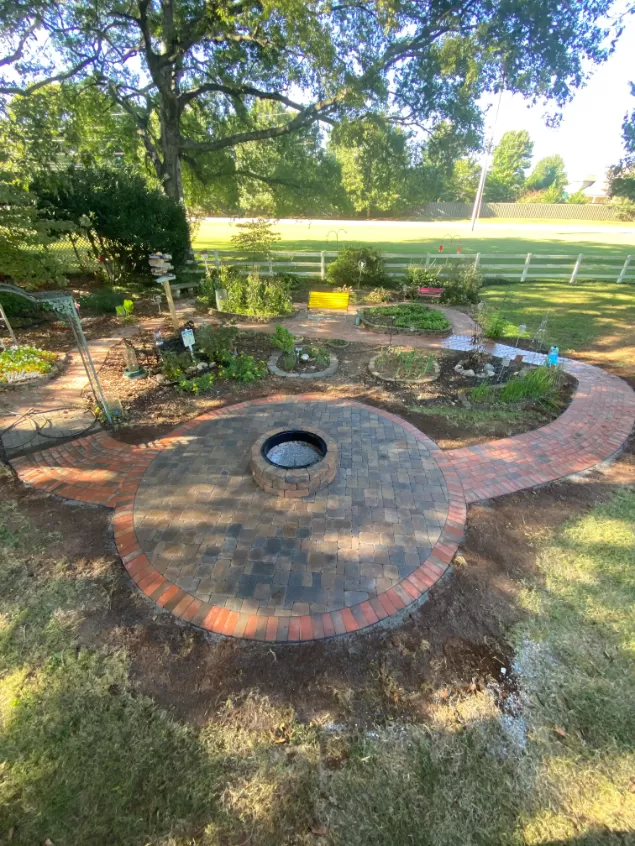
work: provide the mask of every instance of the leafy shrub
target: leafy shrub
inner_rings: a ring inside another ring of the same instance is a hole
[[[113,313],[116,309],[122,305],[125,299],[125,294],[114,290],[110,288],[102,288],[88,294],[80,296],[78,300],[80,309],[98,314]]]
[[[483,320],[483,330],[486,337],[493,340],[497,340],[505,336],[507,322],[503,316],[498,312],[484,314]]]
[[[181,379],[178,384],[178,389],[183,392],[198,394],[209,390],[212,386],[214,382],[214,376],[210,373],[206,373],[202,375],[188,379]]]
[[[55,353],[43,350],[30,346],[22,346],[0,352],[0,383],[10,383],[31,375],[35,376],[49,372],[57,358]]]
[[[386,283],[388,277],[385,272],[383,260],[379,251],[372,248],[363,247],[359,248],[348,248],[342,251],[334,262],[328,265],[326,274],[329,281],[334,285],[360,285],[379,286]],[[359,268],[361,262],[364,266],[363,270]]]
[[[373,303],[382,303],[389,302],[391,298],[392,294],[386,288],[382,287],[378,287],[369,292],[366,298],[367,301]]]
[[[186,352],[179,353],[169,352],[163,352],[161,360],[161,372],[171,381],[178,381],[184,378],[186,369],[192,365],[191,355]]]
[[[471,264],[467,266],[451,268],[442,282],[444,290],[440,302],[450,305],[463,305],[476,304],[479,300],[479,292],[483,282],[482,273]]]
[[[207,356],[209,360],[221,364],[225,364],[229,362],[232,356],[235,346],[238,330],[233,326],[219,326],[215,327],[208,325],[204,325],[199,328],[197,332],[196,339],[197,345],[201,352]]]
[[[354,304],[357,300],[357,296],[355,291],[353,287],[349,285],[342,285],[333,288],[333,292],[338,293],[344,293],[348,294],[349,298],[349,304]]]
[[[285,355],[295,355],[295,342],[293,334],[286,328],[280,325],[276,325],[274,333],[271,338],[271,341],[274,347],[285,353]]]
[[[439,276],[438,270],[428,269],[419,265],[410,265],[407,270],[407,279],[409,284],[418,287],[440,287]]]
[[[235,283],[240,281],[244,277],[239,268],[231,265],[221,264],[220,268],[209,267],[205,276],[199,283],[199,295],[196,299],[201,305],[215,309],[217,306],[215,293],[217,289],[227,290]]]
[[[184,208],[166,196],[162,190],[149,188],[141,176],[125,168],[111,168],[103,166],[79,167],[72,166],[62,171],[49,171],[38,176],[31,186],[31,190],[37,195],[39,208],[54,220],[70,220],[89,241],[94,255],[111,263],[118,275],[125,271],[146,270],[148,253],[160,251],[171,253],[174,265],[184,262],[189,248],[189,230]]]
[[[227,365],[220,368],[219,373],[221,377],[230,379],[244,383],[250,383],[265,378],[268,373],[267,365],[262,361],[258,361],[252,356],[242,353],[232,359]]]
[[[401,328],[428,329],[446,329],[450,327],[450,323],[442,311],[432,309],[424,305],[416,303],[409,303],[400,305],[377,308],[367,309],[366,314],[374,321]]]
[[[327,348],[314,344],[310,344],[301,347],[300,354],[301,355],[305,353],[309,355],[310,359],[315,361],[318,366],[325,368],[330,364],[330,354]]]
[[[376,363],[379,370],[386,371],[386,375],[390,375],[400,379],[417,379],[422,378],[432,370],[437,358],[431,353],[427,353],[417,350],[402,350],[386,347],[377,359]]]
[[[123,303],[115,308],[117,316],[124,318],[124,322],[125,321],[132,318],[134,310],[134,302],[129,299],[124,299]]]
[[[12,317],[30,319],[35,319],[40,318],[47,309],[46,305],[32,302],[20,296],[6,292],[0,292],[0,302],[8,318]]]

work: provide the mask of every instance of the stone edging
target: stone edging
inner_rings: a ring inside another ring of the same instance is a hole
[[[440,337],[445,337],[453,334],[453,329],[451,324],[445,329],[422,329],[403,327],[396,327],[374,323],[365,316],[365,308],[359,309],[360,324],[370,331],[386,335],[410,335]]]
[[[285,371],[278,367],[277,363],[282,354],[278,351],[272,354],[268,360],[267,364],[269,371],[277,377],[308,380],[327,378],[331,376],[336,372],[339,363],[337,357],[334,353],[330,352],[330,361],[328,367],[321,371],[300,373],[290,372]]]
[[[235,313],[219,311],[213,308],[209,307],[208,312],[210,316],[223,320],[230,320],[244,324],[248,323],[268,325],[269,324],[294,319],[298,315],[300,310],[295,308],[288,314],[269,317],[265,317]]]
[[[377,378],[386,382],[413,385],[434,382],[440,377],[440,365],[435,361],[433,365],[433,369],[432,373],[423,377],[416,379],[403,379],[395,377],[389,377],[379,373],[375,367],[375,363],[380,354],[371,358],[368,366],[370,373]]]
[[[273,465],[262,455],[262,448],[265,441],[276,434],[287,431],[287,427],[268,430],[257,439],[251,450],[250,467],[254,481],[268,493],[286,498],[299,498],[307,496],[333,481],[339,466],[339,449],[336,442],[324,431],[312,426],[310,430],[325,442],[327,451],[322,459],[309,467],[303,468],[284,468]]]
[[[41,385],[58,378],[63,375],[70,362],[70,354],[67,352],[62,355],[59,355],[49,372],[30,378],[9,382],[4,382],[0,383],[0,391]]]

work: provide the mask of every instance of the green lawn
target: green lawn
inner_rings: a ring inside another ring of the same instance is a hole
[[[562,352],[572,350],[579,351],[594,344],[598,349],[604,348],[609,360],[622,360],[626,365],[633,352],[635,317],[635,286],[611,283],[587,282],[574,285],[554,282],[533,282],[504,285],[486,285],[482,291],[482,299],[493,309],[499,311],[507,320],[506,335],[508,339],[516,339],[519,324],[527,325],[525,336],[532,337],[542,320],[547,315],[547,342],[558,344]]]
[[[95,562],[79,570],[48,552],[60,538],[39,534],[10,501],[0,503],[0,839],[15,846],[30,846],[47,841],[66,846],[292,846],[513,846],[580,842],[590,844],[626,843],[635,831],[635,708],[635,615],[635,493],[631,488],[539,544],[543,587],[520,586],[519,600],[528,617],[513,633],[519,702],[503,715],[494,696],[482,691],[439,700],[420,722],[381,723],[372,733],[345,726],[337,733],[298,722],[290,709],[272,704],[255,693],[239,701],[211,704],[209,721],[198,730],[179,722],[135,690],[125,652],[99,651],[82,646],[76,630],[86,612],[108,606],[112,562]],[[339,765],[329,767],[335,750]]]
[[[470,232],[469,222],[460,221],[438,222],[369,222],[357,221],[299,220],[294,222],[284,221],[274,227],[282,236],[278,249],[301,251],[332,250],[359,243],[369,244],[385,252],[416,253],[438,253],[440,244],[444,246],[444,253],[456,253],[458,247],[465,253],[535,253],[576,255],[582,252],[623,257],[635,251],[635,224],[590,222],[540,222],[489,220],[479,222],[474,233]],[[194,245],[197,249],[210,248],[227,249],[231,247],[230,239],[237,231],[233,222],[206,220],[200,223],[195,235]]]

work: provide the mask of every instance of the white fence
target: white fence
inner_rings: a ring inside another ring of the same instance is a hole
[[[581,253],[576,255],[526,253],[520,254],[497,254],[477,253],[443,254],[437,253],[409,254],[382,253],[387,274],[392,277],[405,277],[410,266],[419,266],[437,272],[441,278],[450,267],[472,265],[477,266],[485,279],[504,279],[512,281],[545,280],[566,280],[570,282],[604,280],[620,283],[635,282],[635,261],[633,256],[601,256]],[[207,267],[220,267],[221,262],[241,267],[248,271],[256,267],[262,275],[285,273],[325,280],[328,265],[338,257],[339,252],[304,252],[274,251],[268,260],[256,261],[245,259],[243,254],[232,251],[198,251],[197,258]]]

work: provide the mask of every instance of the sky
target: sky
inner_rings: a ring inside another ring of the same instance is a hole
[[[493,140],[496,144],[504,132],[509,130],[528,129],[534,143],[534,162],[547,155],[559,154],[563,157],[570,183],[592,175],[601,181],[607,167],[618,162],[623,153],[621,133],[621,125],[626,113],[635,109],[635,98],[630,94],[629,81],[635,82],[635,16],[630,16],[616,50],[606,62],[595,69],[587,85],[577,92],[573,100],[562,109],[562,122],[558,128],[547,128],[544,117],[547,110],[543,105],[530,106],[520,95],[503,94]],[[486,122],[488,138],[497,106],[495,102],[489,110]]]

